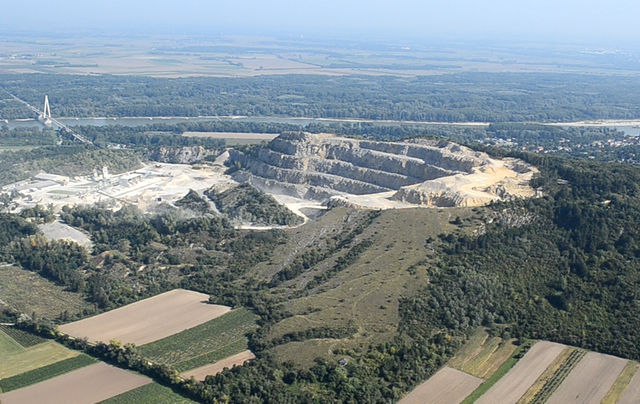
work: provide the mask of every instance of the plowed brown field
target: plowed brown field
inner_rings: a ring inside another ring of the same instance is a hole
[[[128,372],[103,363],[98,363],[58,377],[24,388],[0,395],[0,403],[6,404],[93,404],[142,386],[151,383],[151,379]]]
[[[582,359],[550,398],[546,404],[600,404],[627,364],[626,360],[607,355],[590,352]]]
[[[618,403],[619,404],[636,404],[640,403],[640,371],[638,371],[633,378],[624,394]]]
[[[61,332],[80,338],[86,337],[91,341],[97,341],[108,342],[113,339],[117,339],[123,342],[141,345],[161,339],[209,321],[230,311],[230,307],[208,304],[208,295],[187,290],[177,289],[92,317],[59,327]]]
[[[203,366],[186,372],[180,375],[185,378],[189,378],[193,376],[196,380],[204,380],[207,375],[214,375],[220,372],[225,368],[231,368],[235,365],[241,365],[247,361],[255,358],[255,356],[252,352],[247,350],[238,354],[209,365]]]
[[[519,362],[475,403],[480,404],[493,404],[497,403],[506,404],[515,404],[527,391],[544,371],[565,348],[564,345],[543,341],[535,344]]]
[[[398,403],[400,404],[459,404],[481,384],[483,380],[451,368],[445,367],[427,381],[419,386],[407,396]]]

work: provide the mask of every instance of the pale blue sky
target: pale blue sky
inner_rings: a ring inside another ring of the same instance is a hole
[[[463,39],[490,38],[571,41],[577,40],[633,43],[640,40],[640,1],[626,0],[508,0],[397,0],[393,1],[371,0],[236,0],[232,1],[206,0],[64,0],[1,0],[0,31],[7,30],[71,31],[98,28],[113,31],[136,31],[154,33],[196,33],[213,34],[242,33],[343,34],[371,35],[380,38],[399,35],[421,37],[453,37]]]

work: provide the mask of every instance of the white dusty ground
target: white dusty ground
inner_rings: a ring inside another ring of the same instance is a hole
[[[224,168],[216,166],[203,166],[197,167],[184,164],[168,164],[157,163],[147,165],[140,169],[127,173],[111,176],[107,179],[76,178],[69,181],[67,185],[58,184],[42,189],[32,188],[21,192],[24,197],[17,200],[20,207],[51,204],[58,209],[66,205],[89,205],[102,202],[114,208],[118,208],[126,204],[133,204],[144,210],[148,210],[161,203],[174,202],[186,195],[192,189],[200,193],[215,184],[230,183],[235,183],[229,176],[223,174]],[[120,177],[140,174],[139,182],[124,186],[120,184]],[[12,186],[5,186],[4,190],[10,190]]]
[[[89,249],[93,249],[93,244],[90,239],[90,236],[79,230],[56,220],[55,222],[44,224],[38,226],[47,239],[52,240],[71,240]]]

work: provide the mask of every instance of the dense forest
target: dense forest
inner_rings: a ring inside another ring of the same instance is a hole
[[[169,79],[124,76],[20,75],[0,75],[0,81],[5,89],[32,104],[39,105],[44,94],[48,94],[54,115],[64,117],[135,116],[230,116],[235,115],[334,118],[349,118],[457,122],[563,122],[590,119],[634,119],[640,116],[640,84],[635,77],[566,74],[465,73],[417,77],[365,76],[334,77],[299,75],[244,78],[191,78]],[[32,118],[31,111],[7,97],[0,101],[0,119]]]
[[[218,210],[232,220],[266,226],[271,225],[291,226],[301,224],[304,220],[299,216],[295,214],[285,207],[281,205],[271,196],[259,190],[247,183],[219,192],[214,189],[207,190],[205,193],[213,202]]]

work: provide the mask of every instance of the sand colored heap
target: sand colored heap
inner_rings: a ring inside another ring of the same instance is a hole
[[[267,192],[284,194],[303,199],[328,201],[365,207],[396,208],[416,206],[452,207],[457,206],[480,206],[494,201],[535,196],[535,192],[528,184],[537,169],[517,159],[494,159],[483,153],[446,141],[415,140],[404,142],[380,142],[295,132],[284,134],[273,140],[268,148],[259,149],[256,153],[246,154],[235,150],[231,151],[230,158],[233,163],[238,163],[244,168],[234,175],[238,181],[248,181]]]

